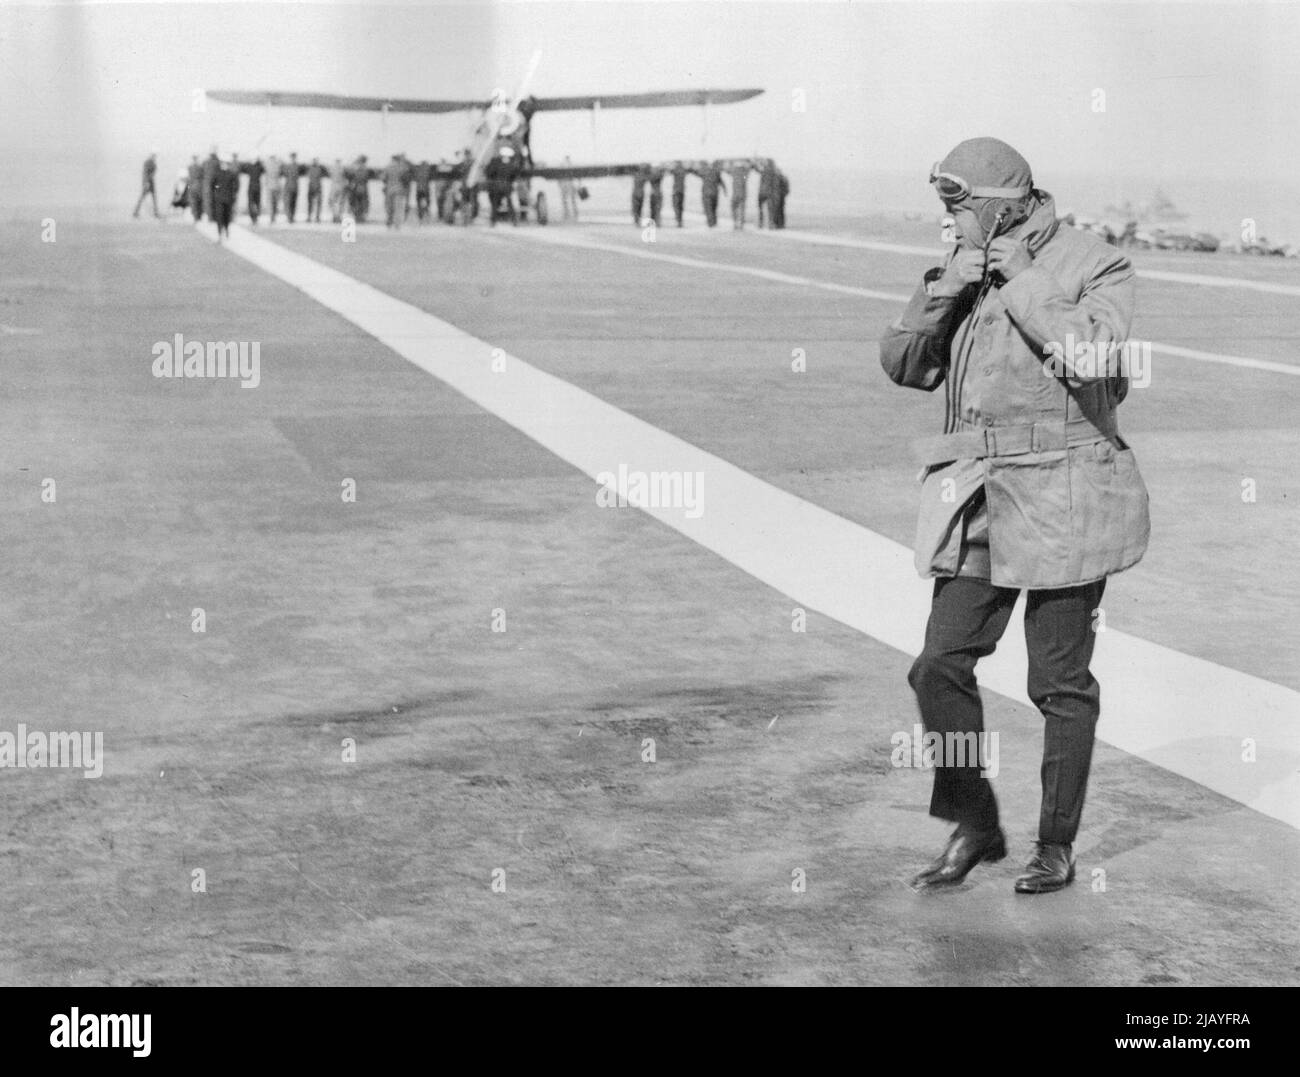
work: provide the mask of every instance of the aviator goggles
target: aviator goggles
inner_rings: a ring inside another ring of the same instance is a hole
[[[949,203],[959,203],[970,197],[979,198],[992,198],[1017,199],[1029,195],[1033,186],[1028,184],[1020,187],[972,187],[966,180],[951,173],[939,171],[940,164],[936,162],[932,167],[929,179],[930,184],[935,187],[940,199]]]

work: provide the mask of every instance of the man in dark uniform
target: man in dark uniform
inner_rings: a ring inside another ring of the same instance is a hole
[[[258,223],[261,210],[261,193],[262,179],[267,169],[259,158],[249,162],[245,162],[241,167],[242,172],[248,176],[247,205],[248,214],[251,222],[255,227]]]
[[[535,96],[531,95],[518,104],[517,111],[523,119],[524,127],[519,139],[523,166],[530,170],[533,168],[533,160],[531,152],[531,121],[538,108],[538,102]]]
[[[1127,258],[1094,236],[1060,225],[1051,195],[1034,187],[1029,164],[1012,147],[993,138],[963,141],[932,171],[931,181],[955,224],[959,244],[943,266],[929,270],[906,309],[879,343],[881,365],[896,384],[929,391],[946,384],[945,433],[917,445],[923,482],[914,559],[920,575],[936,577],[924,646],[908,673],[927,733],[940,740],[929,814],[958,824],[942,854],[911,881],[917,891],[958,885],[976,865],[1008,855],[996,800],[978,755],[985,732],[974,664],[995,650],[1024,588],[1029,695],[1045,720],[1037,851],[1013,887],[1018,894],[1057,891],[1075,879],[1073,844],[1079,827],[1100,705],[1100,687],[1089,671],[1099,606],[1107,577],[1134,565],[1146,551],[1149,532],[1148,496],[1131,450],[1118,433],[1115,414],[1129,384],[1110,362],[1081,362],[1074,340],[1106,352],[1127,340],[1134,309],[1135,274]]]
[[[362,164],[358,174],[358,209],[357,220],[364,222],[368,217],[370,206],[370,181],[379,177],[379,170],[370,167],[366,156],[362,155],[360,159]]]
[[[386,226],[391,229],[400,229],[404,217],[408,194],[409,168],[401,153],[395,153],[383,172],[383,187],[386,215]]]
[[[731,209],[734,230],[743,230],[745,221],[745,214],[747,195],[747,185],[748,175],[751,168],[751,161],[738,161],[733,163],[730,172],[732,178]]]
[[[219,240],[229,235],[229,227],[233,214],[238,195],[240,174],[233,159],[227,162],[220,162],[218,168],[213,177],[212,194],[215,221],[217,225]]]
[[[433,167],[431,161],[425,160],[413,166],[412,175],[414,180],[417,217],[418,223],[426,223],[430,215],[431,189],[430,189]]]
[[[475,221],[480,211],[479,197],[480,189],[486,184],[479,184],[469,185],[468,176],[473,167],[473,154],[471,148],[467,147],[462,152],[462,162],[465,172],[465,177],[461,187],[461,205],[465,221]]]
[[[155,180],[157,165],[157,155],[155,151],[147,157],[142,169],[141,190],[137,203],[133,212],[133,218],[138,218],[140,207],[147,196],[152,199],[153,211],[156,218],[161,217],[158,208],[155,185]]]
[[[634,224],[640,227],[643,219],[642,215],[644,206],[647,183],[650,177],[650,167],[647,163],[638,166],[633,175],[631,206]]]
[[[299,179],[305,171],[305,166],[299,164],[295,153],[291,152],[288,160],[282,167],[282,172],[284,179],[284,191],[283,195],[285,215],[289,224],[294,223],[299,190]]]
[[[353,219],[360,224],[366,220],[369,207],[369,182],[372,177],[366,155],[359,155],[349,171],[348,199]]]
[[[362,175],[365,160],[364,156],[359,156],[345,168],[346,185],[343,212],[345,217],[351,217],[354,221],[359,219],[361,192]]]
[[[320,219],[322,198],[322,181],[327,173],[326,168],[320,163],[319,158],[313,158],[310,166],[306,168],[307,184],[307,221],[319,223]]]
[[[722,169],[720,160],[709,163],[704,163],[701,169],[703,208],[709,228],[716,227],[719,195],[719,190],[726,192],[725,186],[721,174]]]
[[[787,175],[782,170],[776,169],[775,187],[771,209],[774,225],[778,229],[784,229],[786,224],[785,209],[786,201],[790,188]]]
[[[212,184],[220,165],[215,146],[213,146],[208,157],[203,164],[202,183],[201,188],[203,213],[204,219],[213,220]]]
[[[200,219],[202,211],[203,166],[197,154],[194,154],[188,169],[187,188],[187,196],[189,207],[195,221]]]
[[[489,205],[489,223],[494,226],[499,217],[508,216],[513,226],[518,224],[518,217],[512,193],[516,170],[513,162],[514,152],[508,147],[503,147],[485,166],[484,175],[488,191]]]
[[[650,194],[650,217],[657,228],[660,224],[660,220],[663,198],[662,186],[665,174],[665,168],[656,166],[650,170],[649,176]]]
[[[776,180],[776,168],[774,160],[769,158],[764,160],[761,166],[757,200],[758,210],[758,227],[775,228],[775,223],[773,208],[775,200]]]
[[[435,170],[432,188],[432,206],[434,214],[439,221],[450,222],[451,216],[451,208],[450,203],[452,185],[449,172],[450,166],[445,158],[440,158]]]
[[[402,160],[405,167],[405,175],[404,194],[402,206],[404,220],[408,219],[414,203],[415,183],[414,164],[402,153]]]
[[[683,161],[677,160],[671,169],[672,182],[671,196],[673,209],[678,229],[683,227],[686,176],[688,171]]]

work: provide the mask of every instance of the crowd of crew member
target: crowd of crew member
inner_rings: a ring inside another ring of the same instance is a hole
[[[708,228],[717,227],[720,194],[727,194],[724,172],[731,180],[730,200],[733,229],[740,230],[745,226],[749,176],[752,171],[759,172],[757,226],[778,229],[785,227],[785,204],[790,188],[788,178],[771,158],[756,158],[690,162],[677,161],[667,166],[642,165],[633,175],[631,211],[634,223],[643,227],[649,222],[660,225],[663,200],[663,180],[668,174],[672,177],[671,200],[677,227],[682,227],[686,200],[686,176],[693,175],[700,177],[703,208]]]
[[[219,235],[227,235],[243,188],[248,219],[256,226],[264,215],[273,225],[281,218],[295,224],[305,179],[305,222],[320,222],[325,211],[336,225],[346,218],[365,223],[370,213],[370,181],[382,180],[384,219],[388,228],[400,228],[414,210],[418,222],[472,220],[480,213],[480,193],[487,195],[489,221],[526,219],[530,209],[539,210],[531,198],[530,181],[507,149],[487,163],[481,187],[468,188],[462,178],[470,162],[471,151],[467,148],[456,162],[412,162],[399,152],[382,168],[372,167],[364,154],[347,163],[338,157],[328,166],[316,157],[304,162],[295,154],[241,160],[237,153],[222,157],[214,146],[204,159],[195,153],[188,167],[178,172],[170,205],[217,224]],[[632,217],[637,225],[660,224],[664,176],[672,175],[672,206],[678,227],[683,227],[687,175],[699,176],[704,214],[709,227],[717,225],[719,196],[728,192],[722,175],[730,175],[733,228],[744,228],[749,172],[758,171],[758,227],[784,228],[789,180],[770,158],[717,161],[678,161],[662,165],[641,165],[633,175]],[[579,200],[588,194],[573,178],[559,180],[564,220],[577,219]],[[157,153],[146,159],[135,217],[148,196],[158,216],[155,182]]]
[[[363,223],[370,215],[370,181],[382,180],[384,214],[388,227],[397,228],[410,216],[412,200],[420,222],[434,215],[447,221],[454,205],[460,204],[448,161],[412,163],[398,153],[382,168],[373,167],[364,154],[346,164],[340,157],[327,166],[317,156],[306,162],[293,152],[282,158],[278,156],[241,160],[237,154],[222,157],[214,147],[204,159],[194,154],[188,167],[179,171],[171,200],[172,207],[188,210],[196,220],[210,220],[223,235],[234,217],[242,185],[249,222],[256,226],[264,216],[273,224],[282,218],[289,224],[301,220],[320,223],[325,212],[335,224],[348,217]],[[152,194],[157,155],[151,155],[144,167],[140,202]],[[305,180],[305,212],[299,217]]]

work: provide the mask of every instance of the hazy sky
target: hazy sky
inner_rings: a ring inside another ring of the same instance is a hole
[[[1294,176],[1299,163],[1294,116],[1300,101],[1300,9],[1278,4],[843,3],[653,2],[516,3],[360,5],[294,3],[13,5],[0,6],[0,193],[10,204],[89,182],[128,190],[137,182],[138,162],[151,147],[161,151],[165,188],[179,163],[213,143],[246,155],[288,150],[327,158],[400,149],[413,157],[449,155],[466,142],[467,117],[390,117],[384,131],[378,116],[235,107],[211,102],[194,112],[196,88],[293,89],[376,95],[485,98],[498,86],[514,90],[534,50],[543,52],[531,89],[539,95],[709,86],[765,87],[756,101],[711,109],[707,120],[700,109],[603,113],[594,132],[590,114],[542,115],[534,132],[538,159],[617,160],[763,152],[788,165],[924,170],[962,137],[992,133],[1020,147],[1045,186],[1054,171],[1221,178]]]

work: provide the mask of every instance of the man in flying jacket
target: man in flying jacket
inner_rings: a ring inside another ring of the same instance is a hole
[[[936,578],[924,646],[909,673],[925,728],[945,746],[984,741],[983,713],[974,672],[975,662],[996,649],[1020,591],[1027,590],[1025,623],[1029,696],[1046,720],[1037,851],[1014,886],[1020,894],[1059,890],[1075,878],[1073,845],[1080,823],[1100,702],[1099,686],[1089,669],[1106,577],[1134,565],[1145,553],[1149,534],[1148,496],[1132,451],[1118,433],[1115,409],[1128,391],[1123,352],[1134,308],[1134,272],[1126,256],[1088,233],[1058,225],[1052,196],[1034,187],[1029,164],[1011,146],[992,138],[977,138],[959,144],[932,172],[931,181],[956,225],[959,244],[944,266],[932,269],[880,344],[881,365],[895,384],[930,391],[945,385],[945,432],[918,444],[922,486],[915,554],[919,574]],[[958,824],[943,853],[911,882],[918,891],[957,885],[979,862],[1001,860],[1007,851],[993,790],[972,753],[939,751],[929,814]]]

